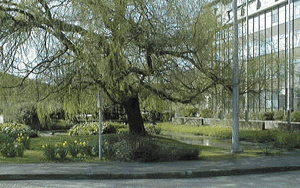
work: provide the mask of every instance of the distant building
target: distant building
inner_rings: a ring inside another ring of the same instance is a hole
[[[287,90],[288,86],[287,82],[288,72],[287,68],[289,62],[290,68],[290,84],[291,94],[290,98],[291,110],[300,110],[300,0],[290,0],[290,10],[289,12],[288,0],[247,0],[238,0],[238,23],[239,30],[238,34],[239,40],[239,59],[240,65],[244,65],[251,60],[255,60],[260,67],[256,73],[264,82],[258,86],[259,93],[249,94],[248,99],[248,103],[250,107],[250,111],[268,111],[273,110],[286,109],[287,99]],[[232,57],[232,49],[226,44],[233,40],[232,31],[232,26],[227,28],[219,32],[216,37],[216,45],[217,51],[216,58],[222,62],[231,61]],[[233,21],[233,14],[232,3],[228,1],[217,5],[217,11],[221,14],[220,21],[226,25],[231,25]],[[215,108],[222,103],[221,99],[222,93],[217,94],[212,94],[210,101]],[[241,97],[241,109],[245,103],[244,97]],[[241,69],[241,73],[247,74],[245,69]],[[231,104],[226,106],[231,109]],[[230,94],[227,99],[230,100]],[[290,61],[287,60],[290,56]]]

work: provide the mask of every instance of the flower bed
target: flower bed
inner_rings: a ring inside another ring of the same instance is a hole
[[[75,125],[68,131],[69,135],[94,135],[99,133],[99,124],[95,122],[87,122],[89,123],[77,124]],[[111,122],[109,121],[103,123],[102,132],[104,134],[111,134],[116,133],[123,130],[129,128],[125,125],[120,123]]]

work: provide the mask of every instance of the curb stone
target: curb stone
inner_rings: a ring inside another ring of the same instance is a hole
[[[0,175],[0,181],[13,180],[76,180],[84,180],[88,179],[93,180],[105,180],[128,179],[165,179],[188,178],[201,178],[223,176],[239,175],[254,174],[258,174],[279,172],[290,171],[295,171],[300,170],[300,166],[284,166],[280,167],[268,167],[262,168],[240,169],[229,169],[231,170],[214,169],[207,171],[190,171],[192,170],[177,172],[155,173],[140,173],[136,174],[108,173],[83,174],[8,174]]]

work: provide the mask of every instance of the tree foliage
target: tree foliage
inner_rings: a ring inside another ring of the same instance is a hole
[[[144,129],[139,107],[139,96],[141,92],[152,93],[163,99],[177,102],[188,103],[199,98],[213,86],[217,84],[229,85],[226,77],[222,78],[220,72],[229,67],[216,65],[211,66],[214,61],[214,35],[220,28],[217,18],[210,6],[204,6],[199,1],[151,0],[31,0],[22,1],[13,0],[0,2],[0,42],[2,59],[1,70],[26,78],[39,75],[50,87],[44,91],[44,98],[52,92],[65,97],[66,108],[76,110],[72,113],[83,112],[85,107],[75,104],[71,107],[74,93],[70,94],[70,91],[81,91],[85,90],[94,91],[101,89],[112,102],[123,105],[127,114],[131,132],[142,133]]]

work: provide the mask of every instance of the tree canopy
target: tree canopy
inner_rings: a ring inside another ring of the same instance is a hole
[[[139,95],[150,93],[154,94],[165,100],[184,103],[188,103],[199,98],[213,86],[218,84],[229,85],[227,77],[222,78],[220,72],[231,66],[212,66],[215,54],[214,48],[215,34],[221,29],[217,17],[210,6],[204,6],[203,1],[149,0],[15,0],[0,1],[0,21],[1,71],[28,78],[39,76],[52,87],[44,90],[44,96],[53,93],[66,96],[71,92],[77,90],[103,91],[112,102],[120,104],[125,108],[131,133],[141,133],[145,132],[139,106]]]

